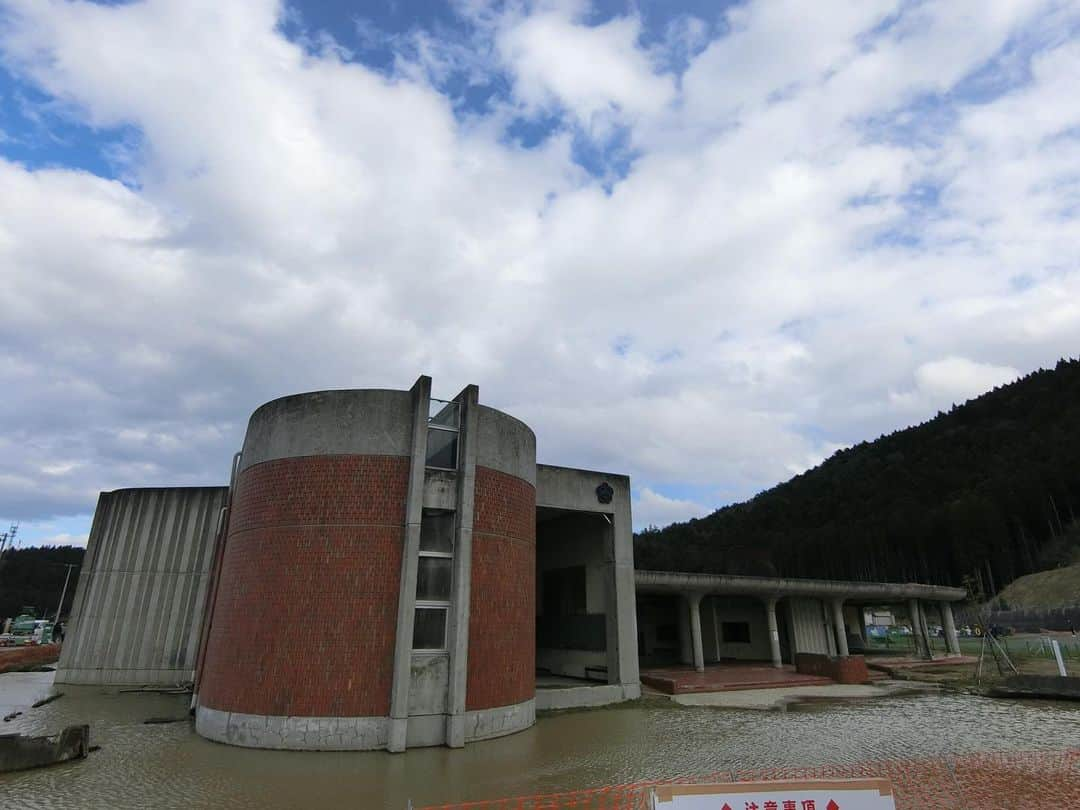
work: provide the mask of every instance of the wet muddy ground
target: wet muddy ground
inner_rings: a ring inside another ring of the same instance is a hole
[[[278,752],[240,749],[202,740],[188,722],[145,725],[146,718],[184,717],[188,696],[104,693],[97,688],[63,686],[64,697],[38,709],[25,708],[52,690],[52,673],[13,673],[0,676],[0,713],[21,709],[25,713],[0,727],[0,732],[53,733],[70,723],[90,723],[93,743],[102,747],[85,761],[0,777],[0,806],[7,808],[291,808],[331,806],[404,809],[410,799],[418,805],[458,800],[561,791],[606,784],[734,770],[932,757],[937,754],[1080,748],[1080,704],[1051,701],[1002,701],[961,694],[937,693],[840,703],[816,703],[778,712],[682,707],[661,698],[613,708],[542,716],[534,728],[510,737],[471,745],[462,750],[418,749],[403,754]]]

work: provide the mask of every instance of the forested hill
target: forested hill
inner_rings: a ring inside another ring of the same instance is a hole
[[[815,468],[742,503],[726,507],[706,517],[642,532],[635,537],[636,566],[642,568],[772,575],[966,584],[989,595],[1023,574],[1068,562],[1080,539],[1076,516],[1080,514],[1080,360],[1061,360],[1053,370],[1041,370],[952,409],[927,422],[839,452]]]
[[[68,546],[42,546],[10,549],[5,552],[0,567],[0,624],[7,618],[15,617],[23,607],[33,607],[38,617],[53,618],[62,593],[68,564],[81,565],[85,552],[83,548]],[[72,568],[64,601],[63,616],[69,615],[80,568]]]

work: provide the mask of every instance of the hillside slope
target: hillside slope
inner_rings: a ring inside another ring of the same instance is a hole
[[[14,617],[25,607],[34,607],[38,616],[52,616],[56,611],[63,589],[68,564],[81,566],[86,549],[69,546],[34,546],[7,550],[0,565],[0,625],[5,618]],[[75,567],[72,571],[64,599],[63,615],[67,615],[74,599],[78,577],[79,569]]]
[[[839,452],[817,467],[740,504],[725,507],[706,517],[640,533],[635,539],[636,564],[642,568],[878,580],[916,580],[969,586],[988,595],[1021,575],[1059,564],[1080,505],[1080,361],[1062,359],[1053,370],[1040,370],[918,425]]]
[[[1070,605],[1080,605],[1080,564],[1025,575],[1015,580],[999,593],[998,598],[1009,609],[1032,608],[1053,608]]]

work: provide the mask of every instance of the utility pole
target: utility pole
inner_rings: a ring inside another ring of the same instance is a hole
[[[8,548],[13,548],[19,524],[17,522],[13,523],[8,531],[0,535],[0,571],[2,571],[5,563],[5,554]]]
[[[77,564],[64,564],[67,569],[65,580],[62,592],[54,618],[54,625],[58,623],[67,589],[72,567],[73,569],[80,566]]]

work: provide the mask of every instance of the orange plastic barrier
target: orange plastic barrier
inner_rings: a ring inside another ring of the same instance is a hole
[[[916,760],[886,760],[866,763],[728,771],[687,778],[635,783],[559,793],[433,805],[418,810],[634,810],[648,810],[650,788],[659,784],[873,777],[887,777],[894,785],[897,810],[1014,810],[1080,807],[1080,748],[1065,751],[1005,752],[966,754]]]

